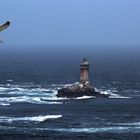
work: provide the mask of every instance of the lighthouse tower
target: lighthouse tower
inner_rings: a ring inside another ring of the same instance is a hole
[[[89,60],[88,62],[85,58],[81,61],[80,68],[80,83],[84,85],[90,84],[89,83],[89,75],[88,77],[89,73]]]

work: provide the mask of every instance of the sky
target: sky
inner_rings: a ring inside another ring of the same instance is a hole
[[[30,47],[31,48],[35,47],[39,49],[46,47],[48,48],[61,46],[65,47],[78,46],[90,46],[96,48],[100,46],[104,46],[124,47],[128,48],[129,47],[140,46],[140,0],[0,0],[0,22],[1,24],[8,20],[12,21],[11,22],[11,26],[6,30],[0,33],[0,38],[4,39],[5,43],[4,46],[17,46],[21,49]]]

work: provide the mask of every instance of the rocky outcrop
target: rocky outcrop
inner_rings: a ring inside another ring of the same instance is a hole
[[[89,84],[85,85],[81,84],[74,84],[71,86],[69,86],[58,90],[57,98],[58,97],[62,97],[73,98],[85,96],[89,96],[102,97],[107,97],[110,95],[106,94],[102,94],[99,92],[95,91],[95,90],[92,85],[91,87]]]

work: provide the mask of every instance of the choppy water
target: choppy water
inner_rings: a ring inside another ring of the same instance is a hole
[[[23,62],[19,59],[7,64],[7,59],[5,63],[1,62],[0,79],[0,136],[1,139],[40,139],[106,139],[139,139],[140,135],[140,82],[139,67],[129,67],[129,64],[116,67],[112,63],[105,66],[101,65],[107,63],[91,63],[90,75],[91,75],[90,79],[96,89],[103,93],[108,93],[111,95],[107,100],[106,98],[84,97],[70,99],[66,98],[56,98],[57,90],[58,89],[74,82],[78,81],[79,75],[79,59],[73,59],[62,60],[64,59],[47,61],[46,59],[37,63],[33,61],[28,62],[28,61]]]

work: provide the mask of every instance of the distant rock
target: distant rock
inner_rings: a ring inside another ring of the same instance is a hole
[[[102,97],[109,97],[109,94],[102,94],[99,92],[95,91],[95,88],[94,90],[93,86],[88,85],[76,84],[71,85],[73,86],[69,86],[58,90],[57,98],[58,97],[60,97],[73,98],[85,96],[89,96]]]

